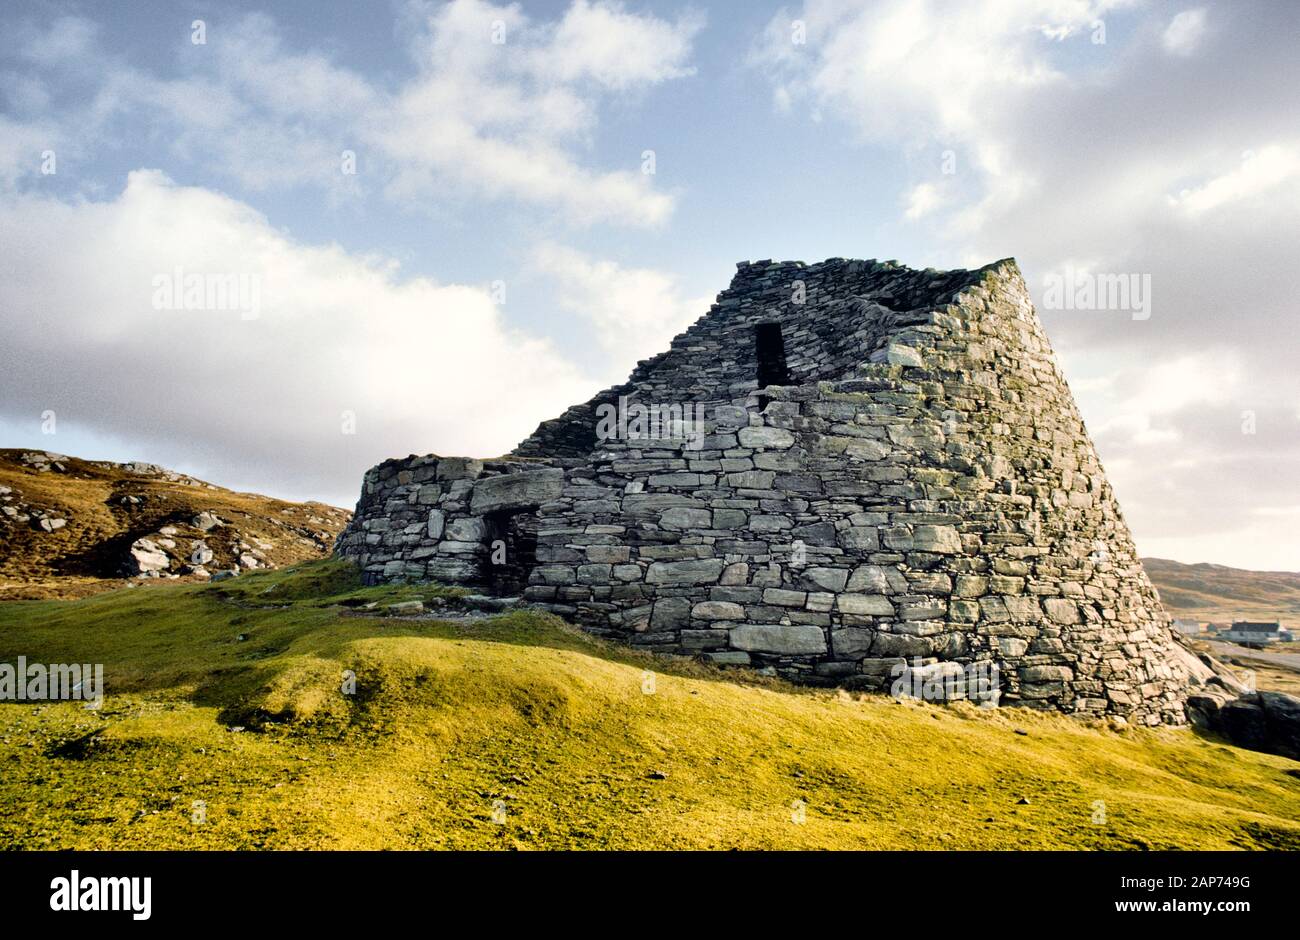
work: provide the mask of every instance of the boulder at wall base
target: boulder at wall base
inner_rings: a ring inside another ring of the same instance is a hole
[[[744,624],[730,629],[730,643],[735,649],[783,654],[820,654],[826,652],[825,636],[821,628],[812,625],[792,624]]]
[[[1279,755],[1300,760],[1300,699],[1283,693],[1267,691],[1247,693],[1236,697],[1224,687],[1212,684],[1189,695],[1186,708],[1189,720],[1196,726],[1223,736],[1235,745],[1252,750]]]

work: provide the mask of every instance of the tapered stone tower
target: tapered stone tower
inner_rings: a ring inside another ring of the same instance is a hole
[[[368,471],[355,517],[336,547],[377,580],[432,578],[525,597],[600,634],[659,650],[771,670],[800,681],[884,689],[902,661],[997,665],[1003,702],[1124,716],[1147,723],[1182,721],[1188,678],[1166,615],[1141,565],[1126,526],[1014,260],[971,271],[916,271],[888,262],[831,259],[820,264],[745,262],[710,312],[674,340],[669,350],[639,365],[628,381],[544,424],[509,457],[495,462],[430,456],[388,461]]]

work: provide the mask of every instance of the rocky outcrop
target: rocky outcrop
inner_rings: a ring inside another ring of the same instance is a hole
[[[997,667],[1002,702],[1148,722],[1181,722],[1190,678],[1014,261],[971,271],[913,271],[894,264],[833,259],[820,265],[745,263],[709,313],[620,385],[544,424],[509,457],[494,462],[427,456],[384,462],[367,473],[353,520],[336,545],[337,554],[357,560],[371,580],[439,580],[504,590],[521,577],[526,598],[595,632],[654,650],[767,670],[797,681],[884,690],[898,673],[944,663]]]
[[[121,585],[121,579],[207,579],[215,573],[275,567],[326,556],[349,513],[319,504],[297,504],[230,490],[150,464],[92,461],[41,451],[0,450],[0,600],[79,596]]]
[[[1194,724],[1203,729],[1222,736],[1239,746],[1258,751],[1277,754],[1300,761],[1300,698],[1273,691],[1248,692],[1240,695],[1221,689],[1209,688],[1195,691],[1188,697],[1187,706],[1188,716]]]
[[[128,574],[147,576],[151,575],[156,576],[158,572],[169,570],[171,560],[162,547],[150,539],[142,538],[132,543],[128,553],[127,570]]]
[[[274,548],[273,543],[252,537],[252,544],[239,536],[237,530],[230,531],[230,540],[221,545],[221,558],[202,536],[222,523],[210,512],[199,513],[187,524],[164,526],[150,536],[137,539],[130,545],[123,566],[123,573],[130,577],[146,578],[195,576],[201,580],[211,577],[209,567],[218,561],[228,573],[236,575],[245,570],[275,567],[266,554]]]

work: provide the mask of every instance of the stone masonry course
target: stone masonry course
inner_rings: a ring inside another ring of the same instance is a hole
[[[358,563],[371,581],[437,581],[522,597],[593,632],[647,649],[770,671],[799,682],[884,691],[901,664],[995,664],[1004,703],[1123,718],[1143,723],[1182,722],[1188,679],[1165,613],[1149,580],[1014,260],[971,271],[916,271],[891,262],[831,259],[820,264],[745,262],[709,312],[673,341],[669,350],[639,364],[627,381],[543,424],[508,456],[494,461],[429,455],[385,461],[367,472],[354,518],[338,540],[335,553]],[[702,424],[634,421],[601,425],[611,410],[639,407],[703,416]]]

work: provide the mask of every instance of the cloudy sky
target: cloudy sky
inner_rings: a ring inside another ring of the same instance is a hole
[[[742,259],[894,258],[913,266],[968,267],[1015,255],[1041,302],[1053,279],[1132,275],[1150,285],[1147,309],[1045,309],[1041,312],[1143,554],[1258,568],[1300,569],[1300,372],[1295,283],[1300,259],[1300,4],[1054,0],[809,0],[801,4],[577,1],[496,6],[481,0],[352,3],[8,2],[0,10],[0,446],[41,448],[92,458],[149,460],[239,488],[351,506],[365,467],[407,453],[500,455],[546,418],[616,381],[702,313]],[[169,285],[214,273],[244,276],[222,303],[187,304]]]

